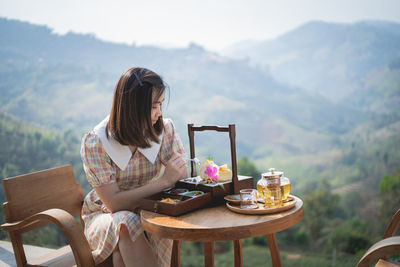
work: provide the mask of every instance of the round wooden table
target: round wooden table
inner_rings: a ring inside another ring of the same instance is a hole
[[[235,213],[231,211],[224,205],[213,207],[204,208],[176,217],[155,213],[149,211],[141,210],[141,216],[142,226],[145,231],[160,237],[174,240],[171,262],[171,266],[180,266],[180,241],[199,241],[204,243],[205,266],[214,266],[214,242],[232,240],[234,244],[234,248],[235,266],[243,266],[243,259],[240,239],[266,235],[270,250],[273,266],[282,266],[282,265],[275,237],[275,233],[286,229],[298,223],[303,216],[303,201],[295,196],[296,204],[292,209],[273,214],[259,215],[248,215]]]

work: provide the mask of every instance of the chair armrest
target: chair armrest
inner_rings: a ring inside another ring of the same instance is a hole
[[[400,236],[396,236],[394,237],[390,237],[382,240],[376,243],[368,249],[368,250],[363,256],[360,260],[357,265],[357,267],[369,267],[372,263],[376,262],[380,259],[384,258],[389,255],[399,254],[400,252]]]
[[[387,238],[393,236],[395,233],[400,223],[400,208],[393,216],[391,220],[391,221],[386,229],[385,234],[384,232],[383,238]]]
[[[41,221],[49,221],[57,225],[63,232],[72,249],[77,266],[82,266],[87,267],[94,266],[94,261],[92,256],[90,247],[86,238],[83,233],[82,227],[75,219],[71,214],[64,210],[60,209],[50,209],[45,211],[35,214],[21,221],[10,223],[6,223],[1,226],[2,229],[8,231],[17,231],[23,228]]]

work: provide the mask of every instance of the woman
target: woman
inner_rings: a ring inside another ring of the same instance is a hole
[[[93,186],[93,190],[86,196],[82,211],[82,215],[85,225],[85,234],[92,249],[92,253],[96,264],[102,262],[112,254],[114,266],[169,266],[173,241],[158,238],[145,233],[141,227],[139,214],[133,213],[138,206],[141,199],[173,186],[180,179],[187,177],[186,163],[182,157],[184,151],[182,143],[171,120],[162,118],[162,104],[164,100],[165,86],[160,76],[149,70],[142,68],[131,68],[122,74],[115,88],[110,115],[82,138],[81,155],[85,172],[89,183]],[[166,169],[161,173],[162,166]]]

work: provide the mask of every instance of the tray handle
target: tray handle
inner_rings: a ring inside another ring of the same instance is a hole
[[[234,194],[239,194],[239,184],[237,172],[236,146],[235,141],[236,136],[235,125],[230,123],[228,127],[214,126],[199,126],[195,127],[194,124],[188,124],[188,130],[190,149],[190,157],[195,158],[194,134],[195,131],[208,131],[227,132],[229,133],[230,143],[231,156],[232,174],[233,190]],[[194,162],[191,162],[191,177],[197,176],[196,167]]]

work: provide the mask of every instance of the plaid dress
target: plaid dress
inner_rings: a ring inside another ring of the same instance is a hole
[[[86,134],[82,140],[81,155],[85,172],[89,183],[94,187],[104,184],[118,183],[120,190],[127,190],[140,187],[159,175],[162,166],[162,162],[166,163],[174,152],[184,153],[183,145],[177,133],[171,120],[164,118],[164,133],[156,160],[153,164],[138,150],[132,155],[126,169],[122,170],[116,165],[105,151],[100,139],[93,131]],[[110,256],[118,244],[119,232],[121,224],[125,224],[129,232],[131,239],[135,240],[143,231],[140,220],[140,216],[130,211],[121,211],[114,213],[106,213],[102,212],[102,202],[94,189],[86,195],[82,211],[82,215],[85,225],[85,235],[91,247],[93,256],[96,264],[100,263]],[[153,235],[147,234],[151,245],[156,256],[157,260],[159,266],[169,266],[172,249],[172,240],[160,239]]]

